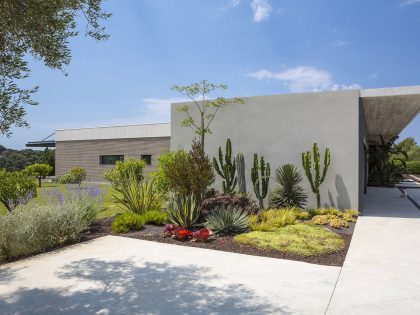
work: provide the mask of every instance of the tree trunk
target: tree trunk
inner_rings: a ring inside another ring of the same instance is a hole
[[[41,187],[41,178],[39,176],[38,180],[39,184],[39,187]]]

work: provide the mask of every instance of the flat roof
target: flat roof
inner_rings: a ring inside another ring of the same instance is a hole
[[[120,139],[139,138],[162,137],[170,137],[170,123],[157,123],[155,124],[127,125],[125,126],[111,126],[95,127],[83,128],[60,130],[56,130],[55,136],[56,142],[63,141],[92,140]]]
[[[380,141],[380,135],[387,141],[393,137],[399,135],[403,130],[420,112],[420,86],[407,86],[405,87],[397,87],[387,88],[369,89],[361,90],[360,95],[365,115],[367,134],[367,139],[368,143],[376,143]]]

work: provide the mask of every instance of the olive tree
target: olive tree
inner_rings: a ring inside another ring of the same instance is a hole
[[[34,164],[26,167],[25,169],[27,172],[29,174],[37,178],[39,187],[41,187],[42,178],[43,179],[44,179],[49,175],[50,175],[53,169],[52,166],[51,166],[47,164]]]
[[[0,202],[3,203],[6,208],[11,213],[17,205],[21,204],[25,204],[31,199],[36,196],[36,189],[37,185],[35,179],[29,174],[25,171],[9,172],[4,169],[0,169]]]
[[[32,57],[37,60],[42,62],[51,69],[58,69],[64,72],[64,67],[70,63],[71,57],[71,51],[69,45],[71,38],[79,35],[79,29],[85,30],[86,35],[98,40],[103,40],[109,38],[100,22],[110,17],[109,13],[103,11],[101,7],[103,0],[38,0],[34,1],[24,0],[0,0],[0,134],[10,137],[12,126],[21,127],[29,126],[25,119],[25,105],[34,105],[38,103],[32,99],[33,94],[37,91],[39,87],[27,88],[20,87],[20,83],[31,74],[28,65],[28,57]],[[84,28],[78,24],[85,22]]]

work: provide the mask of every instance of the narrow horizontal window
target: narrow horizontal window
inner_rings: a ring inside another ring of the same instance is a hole
[[[141,159],[145,161],[147,165],[151,165],[152,163],[152,156],[150,155],[141,155]]]
[[[124,155],[100,155],[100,164],[103,165],[115,165],[117,161],[124,161]]]

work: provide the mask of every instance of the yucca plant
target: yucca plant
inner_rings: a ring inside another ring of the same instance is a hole
[[[162,194],[157,188],[152,177],[139,182],[137,176],[133,171],[129,171],[128,175],[120,181],[119,194],[117,193],[113,196],[118,206],[124,210],[139,214],[143,214],[152,210],[162,210],[164,198]]]
[[[249,224],[248,217],[247,213],[243,211],[239,208],[233,208],[221,206],[213,211],[212,213],[207,216],[207,227],[211,229],[214,233],[222,235],[233,235],[245,232],[249,229]]]
[[[286,164],[276,169],[275,180],[276,184],[271,192],[269,200],[269,204],[271,208],[290,208],[295,207],[302,208],[306,204],[307,196],[304,189],[300,186],[303,179],[301,173],[297,167],[291,164]]]
[[[199,218],[200,214],[200,209],[196,203],[195,198],[193,194],[187,195],[175,194],[170,197],[167,211],[168,217],[168,222],[176,225],[179,227],[190,228],[198,225],[197,222]]]

